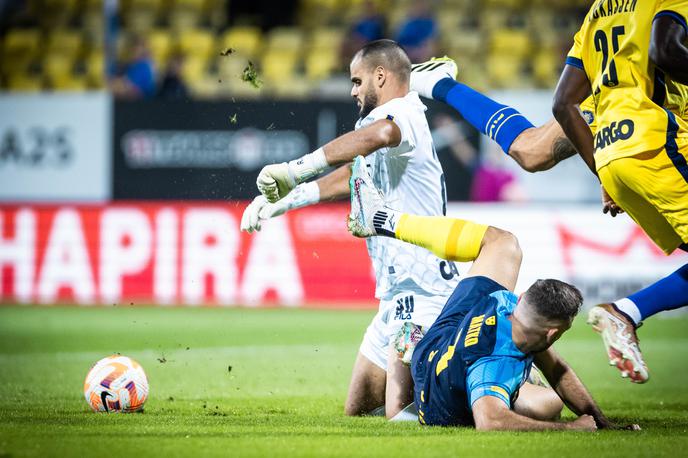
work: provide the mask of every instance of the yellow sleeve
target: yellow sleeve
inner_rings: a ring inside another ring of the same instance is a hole
[[[683,26],[684,30],[688,33],[688,25],[687,21],[688,15],[688,1],[684,0],[660,0],[658,4],[654,18],[662,16],[670,16],[677,22]]]
[[[568,54],[566,60],[566,64],[574,66],[581,69],[581,70],[585,70],[583,65],[582,54],[583,45],[582,41],[583,27],[574,35],[574,41],[573,45]]]

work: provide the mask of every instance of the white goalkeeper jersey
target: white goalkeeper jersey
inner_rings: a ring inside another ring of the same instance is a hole
[[[426,107],[420,100],[417,92],[411,92],[402,98],[396,98],[372,110],[370,114],[356,123],[356,130],[381,119],[389,119],[396,123],[401,132],[401,142],[398,146],[379,149],[366,157],[367,166],[375,184],[384,193],[386,204],[392,209],[417,215],[440,216],[446,214],[446,194],[443,171],[435,151],[429,127],[425,115]],[[410,292],[449,296],[459,281],[458,271],[454,264],[439,258],[426,249],[388,237],[372,237],[367,239],[367,247],[376,274],[376,298],[387,299],[399,293]]]

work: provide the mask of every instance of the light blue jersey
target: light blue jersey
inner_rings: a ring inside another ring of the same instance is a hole
[[[520,352],[513,342],[510,316],[516,306],[518,297],[487,277],[471,277],[460,282],[435,323],[420,342],[414,352],[412,363],[412,371],[415,387],[415,400],[421,423],[432,425],[474,425],[471,405],[482,396],[495,396],[511,408],[520,388],[528,377],[533,357]]]

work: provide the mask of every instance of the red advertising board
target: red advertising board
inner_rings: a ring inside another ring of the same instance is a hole
[[[0,303],[26,303],[230,305],[267,305],[335,307],[375,307],[373,270],[363,241],[348,235],[345,222],[349,204],[319,205],[294,211],[264,223],[262,231],[250,235],[239,231],[239,223],[246,202],[214,203],[128,202],[106,205],[0,205]],[[548,207],[491,205],[449,204],[449,215],[506,228],[518,236],[524,255],[516,290],[523,291],[537,278],[559,278],[579,286],[589,304],[615,300],[652,283],[688,262],[688,254],[679,250],[666,257],[628,216],[613,218],[602,214],[597,206]],[[458,268],[463,275],[469,266],[461,264]]]
[[[307,304],[322,306],[376,306],[372,270],[363,241],[354,238],[346,232],[345,221],[348,205],[322,205],[293,212],[265,223],[261,232],[250,235],[239,231],[239,224],[246,202],[232,202],[227,204],[183,203],[122,203],[99,206],[0,206],[0,297],[3,302],[40,303],[118,304],[122,303],[248,305],[278,304],[292,306]]]

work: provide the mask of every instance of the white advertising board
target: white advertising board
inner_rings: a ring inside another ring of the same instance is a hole
[[[111,97],[105,92],[86,93],[34,94],[10,94],[0,95],[0,201],[58,202],[71,201],[104,201],[110,198],[111,189]]]
[[[557,278],[574,284],[581,290],[589,306],[599,302],[616,300],[642,288],[667,275],[688,262],[688,253],[677,250],[670,256],[666,256],[627,215],[623,214],[614,218],[601,212],[601,206],[591,205],[503,205],[449,204],[448,215],[491,225],[508,230],[517,236],[523,252],[523,261],[517,289],[521,293],[538,278]]]

